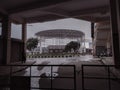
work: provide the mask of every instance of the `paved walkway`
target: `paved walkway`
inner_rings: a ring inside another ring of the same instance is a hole
[[[36,63],[34,64],[39,65],[75,65],[76,67],[76,82],[77,90],[82,90],[82,81],[81,66],[82,64],[95,65],[103,65],[104,63],[98,58],[93,58],[92,56],[88,55],[86,56],[77,57],[71,58],[49,58],[35,59]],[[85,80],[84,84],[86,89],[95,90],[108,90],[109,86],[108,85],[108,79],[83,79]],[[102,67],[103,68],[95,67],[87,67],[84,72],[85,74],[85,76],[98,77],[106,78],[108,74],[106,68]],[[53,87],[59,88],[70,89],[74,87],[74,84],[72,79],[64,79],[56,78],[58,79],[53,79]],[[32,68],[32,76],[36,76],[47,75],[51,72],[51,68],[50,67],[42,66],[37,66]],[[52,71],[58,74],[58,76],[64,76],[69,77],[73,76],[73,68],[69,67],[71,68],[58,67],[54,67]],[[52,79],[48,78],[47,81],[42,79],[43,78],[37,77],[39,78],[32,78],[31,81],[32,81],[31,83],[32,87],[49,87],[50,81]],[[119,81],[114,80],[110,80],[112,81],[110,82],[112,86],[111,87],[112,89],[110,90],[119,90],[120,86],[120,85]],[[15,75],[29,76],[30,74],[30,70],[28,67],[26,70],[22,71]],[[114,77],[113,73],[110,73],[112,78],[113,77]]]

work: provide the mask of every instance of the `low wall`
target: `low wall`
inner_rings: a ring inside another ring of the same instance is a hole
[[[12,37],[11,42],[11,62],[10,60],[11,63],[20,61],[22,58],[22,49],[23,51],[22,46],[23,45],[22,40],[14,39]],[[2,38],[0,36],[0,64],[2,64],[2,59],[3,61],[2,56],[3,56],[2,53],[3,55],[3,51],[2,47],[3,49],[2,42]]]
[[[21,61],[22,57],[22,49],[23,51],[22,47],[22,43],[23,44],[21,40],[16,39],[12,39],[11,42],[11,62],[16,62]]]

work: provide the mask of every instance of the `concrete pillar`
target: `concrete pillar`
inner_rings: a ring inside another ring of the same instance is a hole
[[[22,26],[22,42],[23,40],[22,49],[23,49],[22,52],[22,61],[26,61],[26,38],[27,32],[26,23],[23,23]]]
[[[91,37],[94,38],[94,23],[91,23]]]
[[[2,53],[3,51],[2,56],[2,64],[9,64],[10,63],[11,53],[11,21],[9,17],[10,16],[4,16],[2,20],[2,39],[3,45],[3,49]]]
[[[110,53],[110,42],[107,42],[106,46],[107,50],[107,54],[109,57]]]
[[[39,42],[38,47],[39,45],[39,49],[40,51],[38,52],[42,53],[42,46],[41,48],[42,37],[39,36],[38,38]]]
[[[112,33],[108,32],[108,35],[106,43],[107,55],[108,57],[110,54],[110,50],[111,46],[110,41],[111,43],[111,35],[110,34]]]
[[[23,23],[22,26],[22,38],[23,42],[27,43],[26,42],[26,36],[27,34],[26,23]]]
[[[92,53],[94,57],[95,55],[95,48],[93,47],[95,47],[93,43],[94,41],[95,43],[94,38],[94,31],[95,27],[94,29],[95,24],[93,23],[91,23],[91,34],[92,42],[93,52]]]
[[[120,65],[120,24],[119,26],[120,22],[120,7],[119,9],[120,5],[120,1],[118,0],[110,0],[110,5],[111,15],[111,19],[112,33],[112,42],[113,46],[112,44],[113,48],[113,52],[114,62],[116,66],[116,67],[120,67],[117,65]]]

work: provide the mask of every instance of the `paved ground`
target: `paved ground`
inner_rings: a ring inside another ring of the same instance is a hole
[[[86,64],[91,65],[89,64],[96,65],[103,65],[104,63],[98,58],[93,58],[92,56],[88,55],[84,56],[68,58],[51,58],[33,59],[37,62],[34,64],[39,65],[75,65],[76,67],[76,84],[77,90],[82,90],[82,81],[81,66],[82,64]],[[120,85],[119,81],[113,80],[112,79],[109,83],[108,79],[92,79],[88,78],[90,79],[84,79],[85,88],[91,90],[109,90],[108,88],[109,88],[108,84],[111,83],[112,86],[111,87],[112,89],[111,90],[118,90],[120,89]],[[85,76],[94,77],[98,77],[107,78],[108,74],[106,71],[107,71],[107,68],[101,67],[103,68],[93,67],[88,67],[84,69]],[[61,90],[60,88],[65,88],[69,90],[73,88],[74,86],[73,79],[67,79],[53,78],[53,87],[58,89]],[[51,70],[51,67],[41,66],[31,67],[32,72],[31,73],[32,76],[51,76],[50,74]],[[54,74],[53,76],[59,76],[72,77],[73,75],[73,68],[69,67],[68,68],[62,67],[54,67],[53,70]],[[43,79],[39,77],[37,78],[33,78],[31,79],[31,83],[32,87],[37,87],[50,88],[50,86],[51,78],[45,79]],[[21,72],[15,74],[13,75],[24,76],[29,76],[30,74],[30,68],[27,69]],[[114,77],[113,73],[110,73],[112,78],[113,77]]]
[[[81,83],[82,79],[81,74],[81,65],[84,64],[90,64],[99,65],[103,64],[101,63],[99,58],[94,58],[90,55],[86,55],[86,56],[75,57],[69,58],[51,58],[47,59],[49,58],[36,59],[36,63],[34,64],[41,64],[56,65],[75,65],[76,67],[76,76],[77,90],[81,90],[82,89],[82,85]],[[71,89],[74,87],[73,79],[62,79],[58,78],[60,79],[54,79],[53,82],[53,87],[60,88],[58,89],[62,88]],[[69,67],[65,68],[66,67],[55,67],[54,69],[53,67],[53,72],[57,73],[58,75],[62,77],[64,76],[68,77],[72,77],[73,75],[73,68]],[[106,72],[105,69],[101,68],[103,69],[98,68],[94,68],[94,71],[93,68],[89,69],[91,68],[87,68],[87,71],[90,71],[85,73],[88,73],[84,75],[87,75],[92,74],[92,75],[96,74],[94,75],[104,75],[103,72]],[[37,67],[31,72],[33,72],[32,74],[36,75],[40,74],[39,75],[45,74],[43,73],[50,74],[51,70],[51,68],[49,67],[41,67],[39,70],[41,71],[36,70],[38,69]],[[47,83],[51,81],[50,80],[40,79],[41,87],[45,88],[50,87],[49,83]],[[39,87],[39,81],[38,79],[34,79],[32,85],[36,87]],[[88,84],[87,85],[88,87],[91,83],[90,79],[89,82],[87,79]],[[103,89],[104,87],[101,90],[107,90],[105,89]],[[37,81],[38,83],[35,82]],[[94,72],[91,72],[92,71]],[[93,80],[92,81],[93,83]]]
[[[82,81],[81,70],[81,66],[82,64],[86,64],[91,65],[89,64],[96,65],[103,65],[103,64],[99,58],[93,58],[92,56],[88,55],[84,56],[83,56],[71,58],[51,58],[47,59],[47,58],[42,59],[38,59],[36,60],[36,64],[48,63],[46,64],[50,65],[54,65],[52,64],[57,65],[61,64],[64,65],[75,65],[76,67],[76,81],[77,85],[76,83],[77,90],[82,90]],[[120,85],[119,81],[113,80],[109,81],[108,79],[84,79],[84,84],[86,89],[95,90],[109,90],[109,82],[110,84],[111,82],[111,90],[118,90],[120,89]],[[102,68],[100,67],[88,67],[84,69],[85,76],[105,78],[109,77],[108,76],[107,69],[103,67]],[[74,84],[72,79],[54,79],[53,82],[53,87],[59,88],[63,88],[70,89],[74,87]],[[57,72],[59,76],[64,76],[69,77],[73,76],[73,68],[56,67],[53,70],[53,72]],[[51,72],[49,67],[44,67],[41,69],[41,73],[49,73]],[[40,81],[45,83],[40,84],[42,85],[41,86],[45,87],[49,87],[49,84],[44,80]],[[109,73],[112,75],[110,76],[115,78],[113,73]],[[106,60],[110,59],[108,58],[104,59]],[[108,62],[112,62],[113,61],[108,61]],[[107,63],[107,61],[105,62]]]

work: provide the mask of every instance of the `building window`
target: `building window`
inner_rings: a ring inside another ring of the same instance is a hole
[[[62,52],[62,50],[59,51]]]
[[[55,50],[55,52],[58,52],[58,50]]]
[[[53,51],[54,50],[50,50],[51,54]]]

